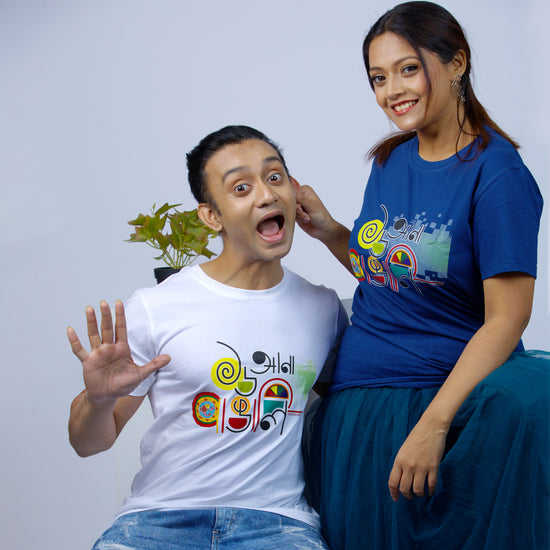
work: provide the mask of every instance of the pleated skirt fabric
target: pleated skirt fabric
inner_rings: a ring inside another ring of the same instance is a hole
[[[440,465],[436,493],[431,497],[416,497],[409,501],[402,497],[396,502],[391,501],[388,488],[388,479],[397,451],[436,393],[438,389],[353,388],[334,393],[316,403],[307,415],[304,445],[308,497],[320,514],[323,534],[332,550],[549,550],[549,434],[550,352],[530,351],[515,354],[475,388],[456,415],[447,439],[447,449]]]

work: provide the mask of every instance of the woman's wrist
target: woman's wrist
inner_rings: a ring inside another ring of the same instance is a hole
[[[320,239],[327,247],[332,248],[332,247],[344,244],[347,250],[350,232],[344,225],[331,218],[329,223]]]

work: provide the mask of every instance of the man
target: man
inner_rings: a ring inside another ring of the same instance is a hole
[[[247,126],[229,126],[204,138],[187,157],[190,186],[197,200],[200,219],[223,236],[223,252],[211,261],[184,269],[159,286],[137,291],[124,308],[121,302],[116,303],[114,329],[109,306],[102,301],[99,329],[92,307],[86,310],[91,352],[85,351],[73,329],[67,329],[72,350],[82,362],[86,389],[73,400],[69,422],[70,442],[80,456],[88,456],[110,448],[125,425],[148,395],[156,419],[142,440],[142,467],[112,527],[101,537],[94,548],[211,549],[327,548],[318,531],[318,518],[303,497],[304,480],[300,446],[304,409],[308,395],[328,354],[348,320],[334,291],[312,285],[281,266],[281,260],[290,250],[295,222],[297,182],[290,177],[281,152],[265,135]]]

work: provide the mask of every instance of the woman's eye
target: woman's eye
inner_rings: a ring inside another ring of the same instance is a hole
[[[381,75],[375,75],[371,77],[374,84],[379,84],[383,83],[384,79],[385,78]]]
[[[269,178],[268,178],[271,183],[276,183],[280,181],[282,177],[281,174],[276,173],[269,176]]]
[[[409,74],[415,72],[418,68],[418,66],[416,65],[407,65],[409,66],[405,66],[402,71],[405,74]]]

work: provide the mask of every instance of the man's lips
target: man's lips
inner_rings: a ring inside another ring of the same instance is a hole
[[[418,103],[418,100],[407,100],[409,101],[405,101],[395,104],[393,104],[390,106],[393,111],[398,115],[402,115],[406,113],[413,107]]]

